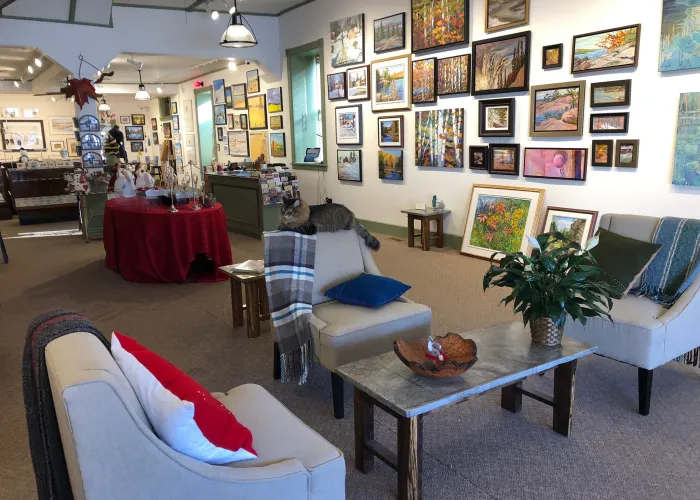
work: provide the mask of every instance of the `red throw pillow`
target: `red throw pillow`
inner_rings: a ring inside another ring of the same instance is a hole
[[[169,362],[145,348],[129,337],[113,332],[112,339],[112,355],[134,390],[157,435],[172,448],[191,457],[210,464],[223,464],[241,460],[257,458],[257,454],[252,446],[252,435],[249,429],[238,422],[233,414],[201,385]]]

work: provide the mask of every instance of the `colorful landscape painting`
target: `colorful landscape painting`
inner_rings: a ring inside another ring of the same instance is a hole
[[[464,93],[469,93],[470,89],[470,54],[446,58],[438,60],[437,91],[437,95],[446,95]]]
[[[474,70],[472,77],[474,81],[474,93],[491,93],[508,89],[519,90],[525,90],[528,84],[529,58],[529,31],[527,36],[517,36],[491,42],[486,41],[473,44]]]
[[[374,53],[380,53],[395,50],[403,49],[405,45],[405,13],[398,14],[375,20],[374,23]]]
[[[700,68],[700,3],[696,0],[663,0],[663,7],[661,33],[659,67],[661,72]]]
[[[565,149],[543,148],[525,148],[523,174],[527,177],[533,177],[574,180],[585,180],[586,176],[586,149]]]
[[[386,180],[403,180],[403,150],[381,150],[378,152],[379,156],[379,178]]]
[[[345,83],[345,73],[335,73],[327,76],[328,84],[328,99],[331,100],[344,99],[346,94]]]
[[[401,117],[391,117],[385,119],[379,118],[379,145],[400,146],[402,145],[401,129],[402,124]]]
[[[275,88],[271,88],[267,90],[267,99],[268,113],[277,113],[283,111],[282,98],[282,90],[280,86]]]
[[[331,61],[334,68],[360,63],[364,61],[364,14],[359,14],[330,23]]]
[[[490,32],[497,31],[525,24],[528,22],[529,6],[529,0],[487,0],[486,27],[486,32]]]
[[[356,109],[346,111],[336,110],[337,130],[337,138],[343,140],[357,140],[359,137],[359,118]]]
[[[423,60],[413,61],[412,78],[412,95],[413,103],[424,103],[435,102],[436,98],[435,89],[435,57]]]
[[[258,96],[248,97],[249,115],[249,124],[251,130],[260,129],[267,129],[266,96],[263,94]]]
[[[469,245],[501,252],[516,252],[521,249],[531,202],[529,199],[521,199],[502,196],[484,195],[479,195],[476,208],[475,217]]]
[[[598,104],[617,105],[625,105],[627,98],[627,86],[623,84],[613,84],[609,85],[596,85],[592,87],[592,105]]]
[[[591,115],[591,132],[616,131],[614,132],[625,130],[626,120],[626,115]]]
[[[486,109],[486,119],[485,130],[490,131],[499,131],[508,130],[509,120],[509,106],[488,106]]]
[[[673,184],[679,185],[700,186],[700,92],[682,93],[680,99],[673,174]]]
[[[534,102],[535,102],[534,125],[533,131],[537,132],[560,131],[579,131],[580,125],[578,120],[580,103],[580,87],[576,85],[569,87],[565,87],[549,90],[541,90],[535,91]]]
[[[415,150],[416,156],[416,165],[420,167],[463,168],[464,132],[464,108],[441,110],[419,111],[415,114],[416,138]]]
[[[587,218],[582,218],[553,214],[551,220],[549,227],[545,229],[548,233],[559,232],[568,240],[576,243],[583,244],[587,238],[586,230],[587,222]],[[555,242],[555,248],[558,246]]]
[[[512,147],[501,147],[491,146],[492,152],[491,172],[500,173],[510,173],[517,174],[519,166],[517,163],[518,159],[517,149]]]
[[[466,42],[467,38],[468,13],[466,0],[412,0],[412,52]]]
[[[622,29],[618,29],[574,37],[573,60],[572,73],[581,72],[628,66],[636,66],[638,54],[639,35],[639,26],[632,26]]]
[[[554,66],[559,64],[561,56],[561,51],[560,47],[555,47],[545,50],[545,66]]]
[[[233,105],[233,109],[238,110],[243,110],[247,109],[246,84],[237,84],[231,86],[232,91]]]
[[[594,152],[595,157],[594,160],[596,164],[606,164],[610,162],[610,148],[608,144],[596,144]]]
[[[369,67],[362,67],[347,71],[348,100],[361,100],[369,98],[367,80],[369,69]]]
[[[285,157],[286,153],[285,134],[283,133],[270,133],[271,153],[271,157]]]
[[[400,103],[406,100],[405,87],[406,67],[404,63],[399,63],[384,66],[377,68],[375,76],[376,85],[375,102],[382,104]]]
[[[361,182],[362,180],[361,150],[337,150],[337,157],[338,179],[346,181]]]
[[[225,83],[223,79],[213,80],[213,101],[215,105],[226,104],[225,91]]]

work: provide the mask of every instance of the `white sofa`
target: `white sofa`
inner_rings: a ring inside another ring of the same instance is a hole
[[[569,318],[565,327],[565,335],[598,346],[598,354],[638,367],[639,413],[649,415],[653,370],[658,367],[700,346],[700,275],[690,287],[669,310],[645,297],[630,295],[615,301],[611,313],[614,323],[604,318],[591,318],[585,327]],[[631,215],[607,214],[601,218],[600,227],[624,236],[650,242],[660,218]]]

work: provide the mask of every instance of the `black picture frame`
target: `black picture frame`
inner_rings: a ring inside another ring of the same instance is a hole
[[[144,143],[141,141],[135,141],[130,143],[131,151],[132,152],[140,152],[144,151]]]
[[[503,36],[490,38],[472,42],[471,69],[470,79],[472,87],[471,95],[475,96],[524,92],[529,91],[531,50],[531,32],[530,30]],[[522,68],[524,72],[524,85],[516,87],[500,88],[481,90],[476,90],[477,72],[477,62],[479,59],[479,47],[483,45],[519,39],[524,38],[524,63]]]
[[[362,150],[358,149],[338,149],[336,155],[336,168],[337,172],[338,180],[342,182],[356,182],[361,183],[363,179],[363,171],[362,154]],[[342,179],[340,176],[340,171],[337,167],[338,163],[338,158],[342,152],[355,152],[358,154],[359,170],[359,179]]]
[[[247,95],[256,94],[260,92],[259,71],[258,69],[254,69],[246,71],[246,75]],[[252,81],[257,82],[255,86],[251,85]],[[254,76],[253,79],[250,75]]]
[[[430,57],[412,61],[411,70],[411,104],[421,104],[436,103],[438,95],[437,94],[437,57]],[[414,78],[415,66],[418,64],[423,63],[432,61],[433,68],[432,75],[432,99],[416,100],[416,96],[415,94],[416,88]]]
[[[237,84],[231,85],[232,99],[232,109],[237,110],[247,110],[247,83]],[[241,100],[240,99],[242,95],[243,104],[242,106],[238,105],[237,100]]]
[[[556,44],[545,46],[543,46],[542,53],[542,69],[558,69],[563,67],[563,43],[558,43],[560,44]],[[557,63],[547,64],[546,57],[548,50],[559,49],[559,57]]]
[[[514,176],[520,176],[520,144],[503,143],[501,144],[490,144],[489,149],[489,161],[488,170],[490,174]],[[511,172],[502,170],[496,170],[495,167],[494,155],[498,149],[514,149],[514,162],[515,170]]]
[[[329,101],[345,100],[347,96],[347,80],[345,72],[338,72],[336,73],[332,73],[327,75],[327,97]],[[335,81],[339,75],[342,79],[343,86],[342,95],[343,96],[331,97],[331,82],[332,78]]]
[[[268,126],[267,116],[268,118],[267,108],[266,95],[267,94],[263,93],[258,95],[252,96],[248,99],[248,103],[249,107],[248,112],[248,118],[249,126],[250,130],[267,130]],[[260,101],[262,99],[262,105],[261,107],[263,115],[264,121],[263,126],[253,127],[250,119],[251,109],[251,102],[256,103]],[[225,123],[221,124],[225,126]]]
[[[464,0],[464,15],[463,40],[445,44],[442,44],[416,49],[413,34],[414,28],[413,23],[416,18],[414,11],[414,2],[411,2],[411,53],[420,53],[457,45],[469,44],[470,9],[470,6],[468,0]],[[436,4],[439,0],[433,0]],[[429,9],[430,12],[433,12],[433,9]]]
[[[172,115],[172,117],[173,129],[175,133],[178,133],[180,129],[180,126],[179,115]]]
[[[139,126],[125,126],[125,139],[128,141],[141,141],[145,140],[144,130],[143,126],[137,125]]]
[[[231,86],[227,86],[224,90],[225,98],[225,102],[227,109],[233,109],[233,97],[232,90]]]
[[[44,120],[4,120],[0,125],[0,150],[18,153],[21,147],[28,151],[49,151],[49,144],[47,144],[44,128]],[[5,135],[9,132],[6,129],[7,125],[10,125],[14,123],[19,123],[22,122],[31,122],[36,124],[40,129],[43,148],[32,148],[24,147],[24,144],[16,148],[8,148]],[[78,131],[74,131],[75,137],[79,144],[80,141],[80,134]]]
[[[613,160],[616,154],[613,140],[593,140],[591,148],[591,167],[613,167]],[[596,161],[596,149],[598,145],[604,145],[608,147],[608,152],[607,161],[603,162]]]
[[[161,144],[159,142],[159,136],[158,132],[153,132],[153,144],[157,146],[157,145]]]
[[[478,121],[479,129],[479,137],[514,137],[515,133],[515,98],[504,98],[502,99],[480,100],[479,103],[479,117]],[[507,130],[503,131],[490,131],[486,129],[486,115],[488,107],[504,107],[504,106],[508,107],[508,111]]]
[[[280,130],[284,129],[284,124],[283,115],[275,115],[269,117],[269,125],[271,130]],[[246,122],[246,129],[247,127],[247,115],[241,115],[241,121],[245,116]],[[241,122],[241,127],[243,130],[242,120]]]
[[[151,123],[152,131],[156,132],[158,130],[158,126],[157,119],[155,118],[151,118]]]
[[[329,26],[330,35],[333,37],[333,24],[353,18],[354,18],[359,16],[361,21],[361,35],[360,39],[362,47],[361,48],[361,52],[362,56],[360,60],[352,61],[341,64],[337,64],[331,56],[331,67],[336,68],[364,64],[367,58],[366,55],[366,24],[365,13],[355,14],[341,19],[337,19],[331,22]]]
[[[402,50],[405,49],[406,43],[406,12],[403,12],[373,20],[373,24],[374,54],[380,54],[398,50]],[[402,17],[401,18],[402,34],[402,40],[400,46],[393,47],[385,49],[377,49],[377,38],[376,36],[377,26],[378,21],[380,23],[385,20],[393,18],[398,16]]]
[[[177,102],[173,101],[171,101],[171,115],[178,114],[178,107]]]
[[[442,58],[439,58],[437,62],[437,67],[436,71],[438,72],[436,79],[436,92],[438,96],[466,95],[470,94],[472,85],[471,80],[472,77],[471,72],[472,71],[471,64],[471,54],[459,54],[459,55]],[[449,91],[443,90],[441,91],[440,81],[441,73],[441,65],[446,64],[451,60],[464,58],[465,56],[467,60],[466,66],[467,80],[466,89],[462,90],[461,88],[456,90]]]
[[[146,121],[145,114],[132,114],[131,117],[131,121],[132,125],[140,125],[142,126],[146,124]]]
[[[222,127],[217,127],[217,140],[219,141],[223,141],[224,139],[224,128]]]
[[[615,152],[615,167],[620,168],[638,168],[639,152],[639,140],[635,139],[619,139],[616,141]],[[627,164],[622,164],[620,161],[621,148],[626,145],[630,145],[634,147],[633,158],[631,163]]]
[[[617,70],[627,68],[633,68],[638,66],[639,55],[641,34],[641,24],[636,24],[609,29],[573,36],[571,55],[571,74],[579,74],[600,71],[606,71]],[[633,62],[626,64],[611,66],[600,68],[594,68],[575,70],[574,68],[575,64],[576,46],[577,39],[584,38],[596,35],[623,30],[629,29],[631,28],[637,28],[636,37],[635,52]]]
[[[591,114],[589,122],[589,132],[592,134],[624,134],[628,132],[629,124],[629,112],[620,112],[616,113],[607,113]],[[595,119],[605,117],[624,117],[624,124],[623,128],[619,129],[608,129],[594,130],[594,123]]]
[[[622,107],[631,105],[631,98],[632,82],[631,78],[626,80],[621,80],[602,82],[592,82],[590,86],[591,102],[590,104],[591,108]],[[623,86],[625,90],[625,96],[623,102],[596,102],[595,97],[595,93],[596,89],[611,86]]]
[[[241,130],[248,130],[248,115],[246,114],[241,114],[240,116]]]
[[[489,161],[490,155],[488,146],[469,146],[469,170],[488,171],[489,169]],[[478,165],[475,161],[475,153],[482,153],[482,163]]]
[[[537,179],[548,179],[572,181],[581,182],[585,182],[587,177],[588,157],[588,148],[569,148],[563,147],[559,148],[553,147],[525,147],[523,155],[523,177]],[[528,151],[539,150],[554,151],[554,157],[556,157],[557,153],[570,151],[583,152],[583,157],[580,164],[581,172],[581,177],[561,177],[542,175],[528,175],[526,171]]]
[[[226,110],[226,103],[223,104],[215,104],[213,107],[214,115],[214,125],[227,125]]]
[[[336,107],[334,117],[334,123],[336,130],[336,144],[338,147],[351,146],[361,146],[363,143],[363,131],[362,104],[355,104],[348,106],[342,106]],[[358,142],[337,142],[340,140],[339,135],[339,129],[337,125],[338,119],[338,112],[344,109],[348,109],[353,108],[357,109],[358,128],[357,132],[358,138]]]

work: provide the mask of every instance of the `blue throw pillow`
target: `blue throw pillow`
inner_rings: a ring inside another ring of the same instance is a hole
[[[345,304],[376,308],[380,307],[398,298],[408,291],[411,287],[396,280],[386,277],[364,273],[355,278],[342,283],[333,287],[326,292],[325,296]]]

